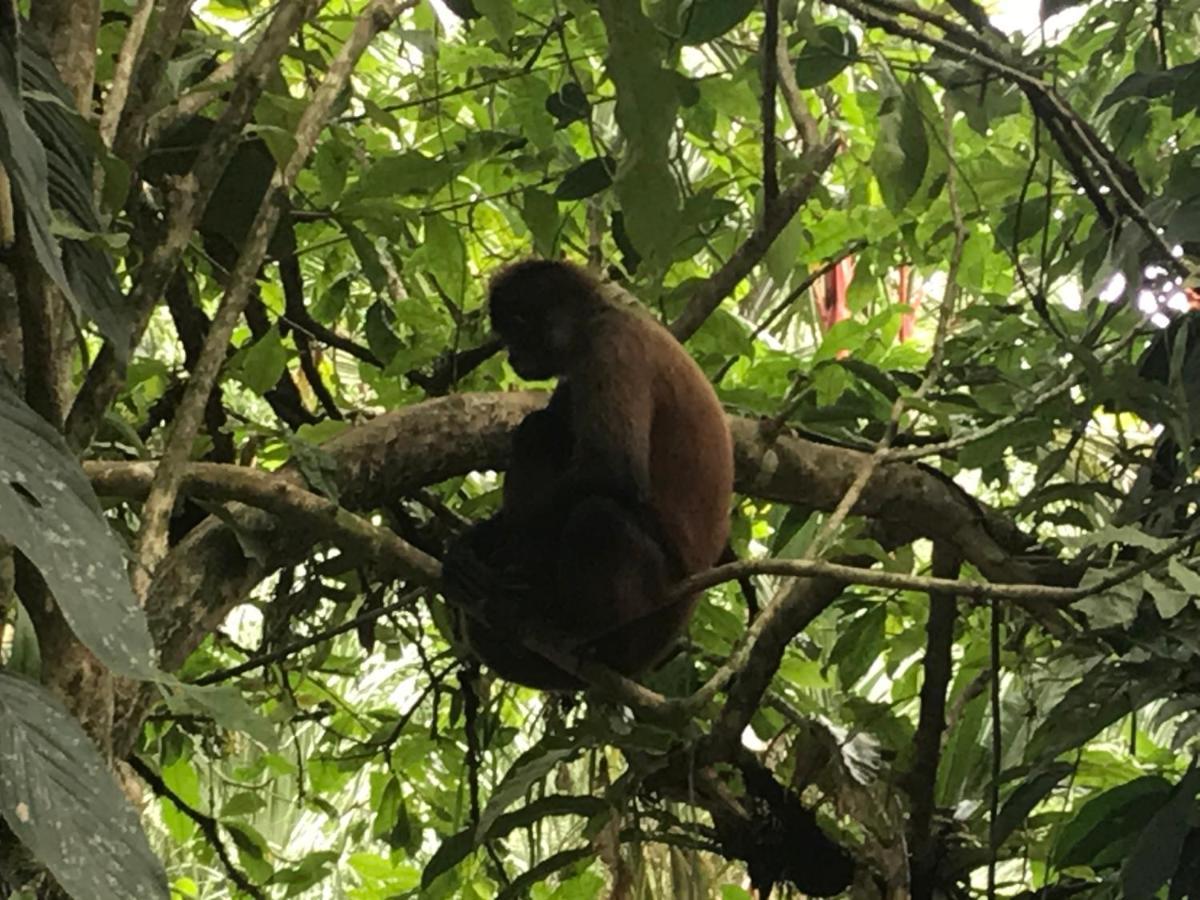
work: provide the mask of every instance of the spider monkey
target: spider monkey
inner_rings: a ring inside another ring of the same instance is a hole
[[[578,690],[580,681],[520,644],[521,624],[540,621],[571,641],[568,650],[632,676],[653,666],[687,625],[698,598],[670,599],[670,587],[682,578],[715,565],[727,546],[733,478],[732,438],[721,405],[701,369],[667,330],[650,318],[601,297],[597,280],[581,267],[562,261],[523,260],[502,270],[490,284],[489,309],[493,328],[507,347],[512,368],[525,380],[559,379],[547,408],[527,415],[516,431],[499,514],[469,529],[446,554],[443,585],[451,602],[465,610],[465,637],[478,656],[503,678],[542,690]]]

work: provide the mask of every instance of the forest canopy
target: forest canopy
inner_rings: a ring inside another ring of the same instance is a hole
[[[1200,628],[1196,461],[1200,298],[1200,2],[901,0],[0,0],[0,895],[18,897],[633,898],[801,896],[1182,898],[1200,895]],[[587,265],[611,295],[665,324],[703,370],[728,414],[735,444],[734,563],[699,578],[705,593],[686,636],[657,670],[631,680],[576,659],[588,690],[558,695],[510,685],[473,660],[441,587],[441,558],[457,534],[498,509],[513,431],[553,385],[519,380],[489,326],[484,296],[492,273],[529,255]]]

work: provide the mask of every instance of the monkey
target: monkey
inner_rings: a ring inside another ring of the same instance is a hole
[[[657,664],[688,624],[698,597],[672,598],[671,587],[682,578],[715,565],[727,547],[733,484],[732,438],[722,406],[700,367],[662,324],[601,295],[599,282],[584,269],[570,262],[525,259],[500,270],[489,286],[488,306],[493,329],[504,344],[513,370],[524,380],[558,379],[548,406],[526,416],[515,430],[499,513],[467,530],[445,554],[443,592],[463,612],[467,644],[493,671],[507,680],[544,690],[578,690],[579,680],[521,644],[522,624],[541,623],[570,643],[564,650],[633,676]]]

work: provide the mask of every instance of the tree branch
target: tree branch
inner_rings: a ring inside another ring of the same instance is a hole
[[[347,84],[356,62],[377,33],[390,25],[401,11],[414,5],[417,0],[374,0],[358,18],[347,41],[338,52],[296,126],[294,151],[282,171],[277,171],[259,207],[245,245],[232,272],[226,289],[187,387],[142,514],[132,580],[137,594],[144,597],[150,586],[150,575],[167,552],[168,523],[181,477],[181,471],[200,426],[205,405],[217,379],[231,337],[244,308],[291,187],[311,153],[337,99]],[[301,16],[282,37],[284,46],[291,33],[305,20]],[[304,3],[299,4],[296,12],[305,13]],[[200,171],[199,156],[193,171]]]
[[[155,4],[154,0],[139,0],[137,4],[118,55],[112,79],[104,103],[99,125],[99,134],[105,146],[111,148],[128,98],[134,69]]]
[[[717,271],[697,288],[684,311],[670,326],[670,330],[679,340],[684,341],[698,330],[707,318],[761,260],[775,239],[804,205],[835,157],[840,144],[835,140],[827,143],[812,154],[810,171],[798,182],[779,195],[777,202],[766,208],[762,219],[743,243]]]
[[[235,864],[219,833],[219,824],[216,818],[201,812],[190,805],[169,787],[164,780],[139,757],[131,754],[125,759],[131,769],[149,785],[156,795],[169,801],[182,813],[195,823],[220,860],[229,878],[239,889],[257,900],[266,900],[266,896]]]
[[[934,884],[932,880],[937,863],[937,847],[932,830],[937,776],[945,727],[946,695],[953,671],[952,654],[954,631],[957,615],[955,594],[947,592],[929,592],[930,604],[926,628],[927,642],[923,665],[919,718],[913,741],[912,759],[905,781],[910,800],[910,814],[908,828],[913,900],[932,900]],[[933,572],[935,577],[957,580],[961,559],[956,550],[938,543],[933,550]]]
[[[126,301],[135,313],[130,345],[135,347],[202,217],[219,180],[236,149],[243,128],[250,119],[267,80],[267,75],[284,53],[292,36],[325,0],[282,0],[232,92],[228,103],[212,127],[194,161],[191,171],[176,182],[167,207],[167,218],[162,235],[136,273]],[[101,350],[87,375],[69,416],[66,430],[70,441],[77,448],[85,447],[124,380],[124,368],[107,343]]]

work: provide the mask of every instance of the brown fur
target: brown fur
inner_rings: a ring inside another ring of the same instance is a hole
[[[602,299],[591,276],[571,264],[528,261],[506,269],[492,282],[492,322],[509,347],[512,364],[525,377],[560,376],[550,407],[527,417],[516,433],[501,513],[465,535],[465,549],[504,583],[516,582],[520,587],[471,598],[456,570],[464,548],[447,557],[448,593],[460,605],[476,604],[489,624],[469,619],[466,636],[481,658],[505,678],[539,688],[574,688],[577,680],[519,645],[521,620],[542,621],[575,640],[574,650],[628,675],[651,667],[686,627],[697,598],[668,603],[670,588],[678,579],[714,565],[726,547],[733,474],[732,443],[724,413],[704,373],[668,331],[647,316]]]

